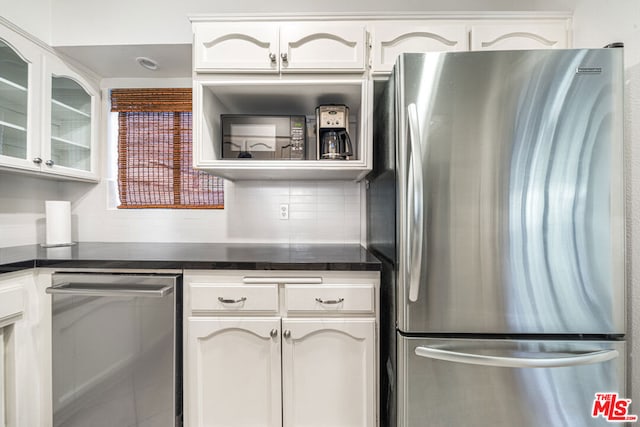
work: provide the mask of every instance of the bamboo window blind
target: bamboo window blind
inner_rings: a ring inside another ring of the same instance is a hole
[[[111,112],[118,112],[118,182],[120,201],[118,208],[123,208],[220,209],[224,207],[224,183],[222,179],[192,168],[192,89],[172,88],[170,89],[112,89],[111,94]]]

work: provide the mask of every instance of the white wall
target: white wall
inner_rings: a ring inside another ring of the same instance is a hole
[[[45,200],[57,200],[63,197],[63,188],[64,184],[54,181],[9,173],[0,172],[0,247],[6,247],[37,243],[43,243],[45,230],[44,223]]]
[[[52,25],[51,14],[51,0],[0,0],[0,15],[23,29],[32,35],[47,43],[51,44]]]
[[[297,13],[376,12],[449,11],[565,11],[572,9],[577,0],[531,0],[526,2],[513,0],[431,0],[427,2],[418,0],[397,0],[393,1],[379,0],[325,0],[317,2],[293,0],[242,0],[230,1],[190,0],[160,2],[156,0],[109,0],[52,0],[52,41],[55,46],[127,44],[192,43],[190,23],[186,17],[195,14],[234,13]]]

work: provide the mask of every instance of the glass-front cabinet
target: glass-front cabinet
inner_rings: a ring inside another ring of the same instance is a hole
[[[6,43],[0,39],[0,153],[5,156],[25,159],[27,154],[27,127],[28,85],[29,68],[27,63]]]
[[[91,171],[91,112],[92,98],[77,82],[69,78],[52,76],[51,81],[51,133],[50,137],[51,151],[51,163],[62,167]]]
[[[44,174],[60,179],[69,179],[89,181],[98,181],[96,151],[99,98],[98,86],[74,70],[49,50],[36,42],[3,26],[0,21],[0,169]]]
[[[0,165],[27,170],[37,170],[41,167],[31,160],[39,155],[39,146],[34,150],[34,125],[38,119],[38,112],[34,94],[38,81],[37,76],[41,74],[40,59],[37,49],[25,41],[19,38],[12,40],[6,38],[3,30],[0,26]]]
[[[99,91],[92,83],[76,72],[56,57],[48,57],[46,61],[45,72],[46,77],[44,90],[45,94],[43,111],[45,115],[43,130],[43,171],[54,174],[67,177],[86,180],[97,180],[96,159],[97,151],[94,144],[97,136],[97,114]]]

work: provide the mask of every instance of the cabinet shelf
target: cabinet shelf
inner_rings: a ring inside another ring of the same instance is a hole
[[[21,159],[26,159],[26,128],[1,121],[0,122],[0,155]]]
[[[361,79],[346,80],[334,79],[300,80],[239,80],[225,81],[194,81],[194,167],[231,180],[258,179],[358,180],[363,178],[370,169],[370,150],[365,141],[368,134],[368,123],[363,112],[368,110],[369,81]],[[325,104],[343,104],[349,107],[351,120],[349,132],[354,146],[355,160],[243,160],[222,158],[222,148],[220,118],[221,114],[276,115],[305,115],[307,119],[307,150],[316,151],[315,116],[316,106]]]
[[[3,90],[8,87],[23,92],[27,93],[27,88],[19,84],[7,79],[0,77],[0,90]]]
[[[0,126],[7,128],[9,128],[26,133],[26,128],[22,126],[10,123],[0,120]]]
[[[52,120],[57,121],[69,121],[73,120],[80,121],[84,121],[88,122],[91,118],[90,114],[75,108],[59,101],[52,99]]]
[[[11,119],[11,121],[16,122],[19,115],[26,124],[26,120],[28,97],[28,89],[7,79],[0,77],[0,117],[3,117],[6,124],[7,120],[7,115],[15,116],[15,119]]]
[[[200,168],[214,175],[231,180],[256,180],[261,179],[286,180],[290,179],[303,180],[358,180],[363,178],[369,171],[364,162],[332,160],[321,161],[311,160],[289,161],[250,161],[221,160],[203,163]]]
[[[51,138],[52,144],[54,149],[58,149],[67,150],[79,148],[85,150],[90,150],[90,147],[78,142],[73,141],[62,138],[52,136]]]

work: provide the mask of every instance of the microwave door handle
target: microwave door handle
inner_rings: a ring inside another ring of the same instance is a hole
[[[410,103],[407,108],[408,123],[411,154],[410,158],[408,179],[409,179],[408,203],[406,216],[407,226],[406,244],[409,256],[407,269],[409,276],[409,301],[414,302],[418,300],[421,274],[423,274],[422,267],[424,244],[424,196],[422,162],[421,139],[416,104]]]
[[[421,357],[452,362],[489,366],[515,368],[540,368],[569,367],[600,363],[608,361],[618,357],[620,353],[616,350],[603,350],[562,357],[553,356],[551,357],[537,357],[531,358],[523,357],[491,356],[480,354],[459,352],[426,346],[419,346],[415,348],[415,354]]]
[[[258,142],[256,143],[252,144],[251,143],[250,148],[252,148],[252,149],[259,146],[262,146],[268,149],[271,149],[272,147],[272,146],[265,143]]]

